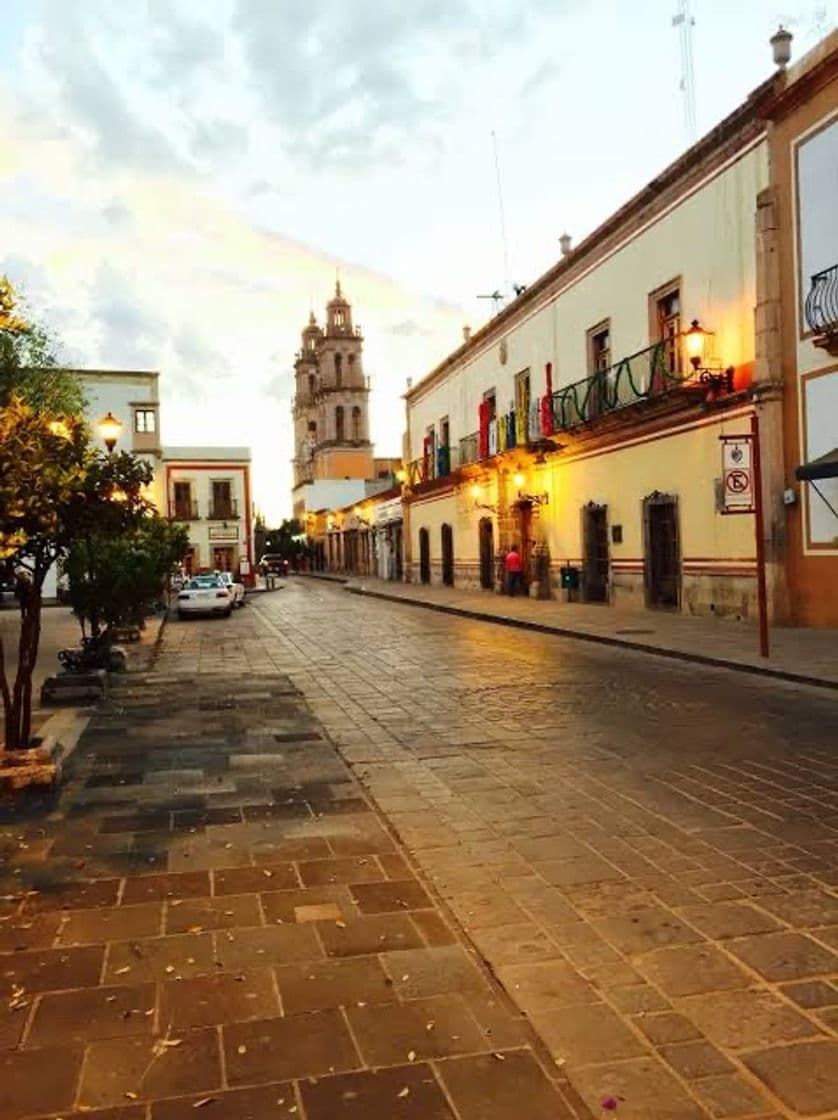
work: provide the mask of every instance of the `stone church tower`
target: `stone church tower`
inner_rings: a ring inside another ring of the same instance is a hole
[[[313,312],[302,334],[302,344],[295,361],[295,395],[293,403],[294,433],[294,495],[304,484],[321,480],[374,479],[373,447],[370,440],[368,411],[369,385],[363,371],[362,355],[363,341],[360,328],[353,326],[351,306],[342,294],[338,280],[334,297],[328,302],[325,327],[319,326]]]

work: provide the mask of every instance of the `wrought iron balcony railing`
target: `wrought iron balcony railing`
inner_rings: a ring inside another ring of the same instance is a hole
[[[805,299],[804,312],[807,324],[813,333],[818,336],[838,335],[838,265],[812,275],[810,289]]]
[[[238,518],[238,502],[234,499],[222,501],[218,501],[210,502],[208,515],[207,516],[209,520],[234,520]]]
[[[198,502],[193,500],[176,500],[170,503],[169,510],[169,515],[173,520],[180,521],[193,521],[199,519]]]
[[[695,373],[690,367],[686,372],[678,369],[670,343],[661,341],[587,378],[561,388],[553,393],[553,418],[555,431],[565,430],[644,400],[662,396],[676,388],[695,382]]]

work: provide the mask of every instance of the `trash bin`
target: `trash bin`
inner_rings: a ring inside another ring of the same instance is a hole
[[[580,573],[579,568],[572,566],[563,566],[560,570],[560,585],[563,590],[573,591],[578,590],[580,583]]]

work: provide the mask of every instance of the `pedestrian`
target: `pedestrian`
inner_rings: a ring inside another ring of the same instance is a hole
[[[514,597],[518,591],[523,591],[523,568],[522,559],[517,544],[513,544],[506,556],[505,561],[505,565],[507,580],[507,590],[509,595]]]

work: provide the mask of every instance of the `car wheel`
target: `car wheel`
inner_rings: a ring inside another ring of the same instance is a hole
[[[185,612],[178,610],[177,615],[180,620],[185,620],[186,616]]]
[[[232,606],[230,606],[223,612],[223,616],[224,618],[228,618],[231,616],[232,612]]]

